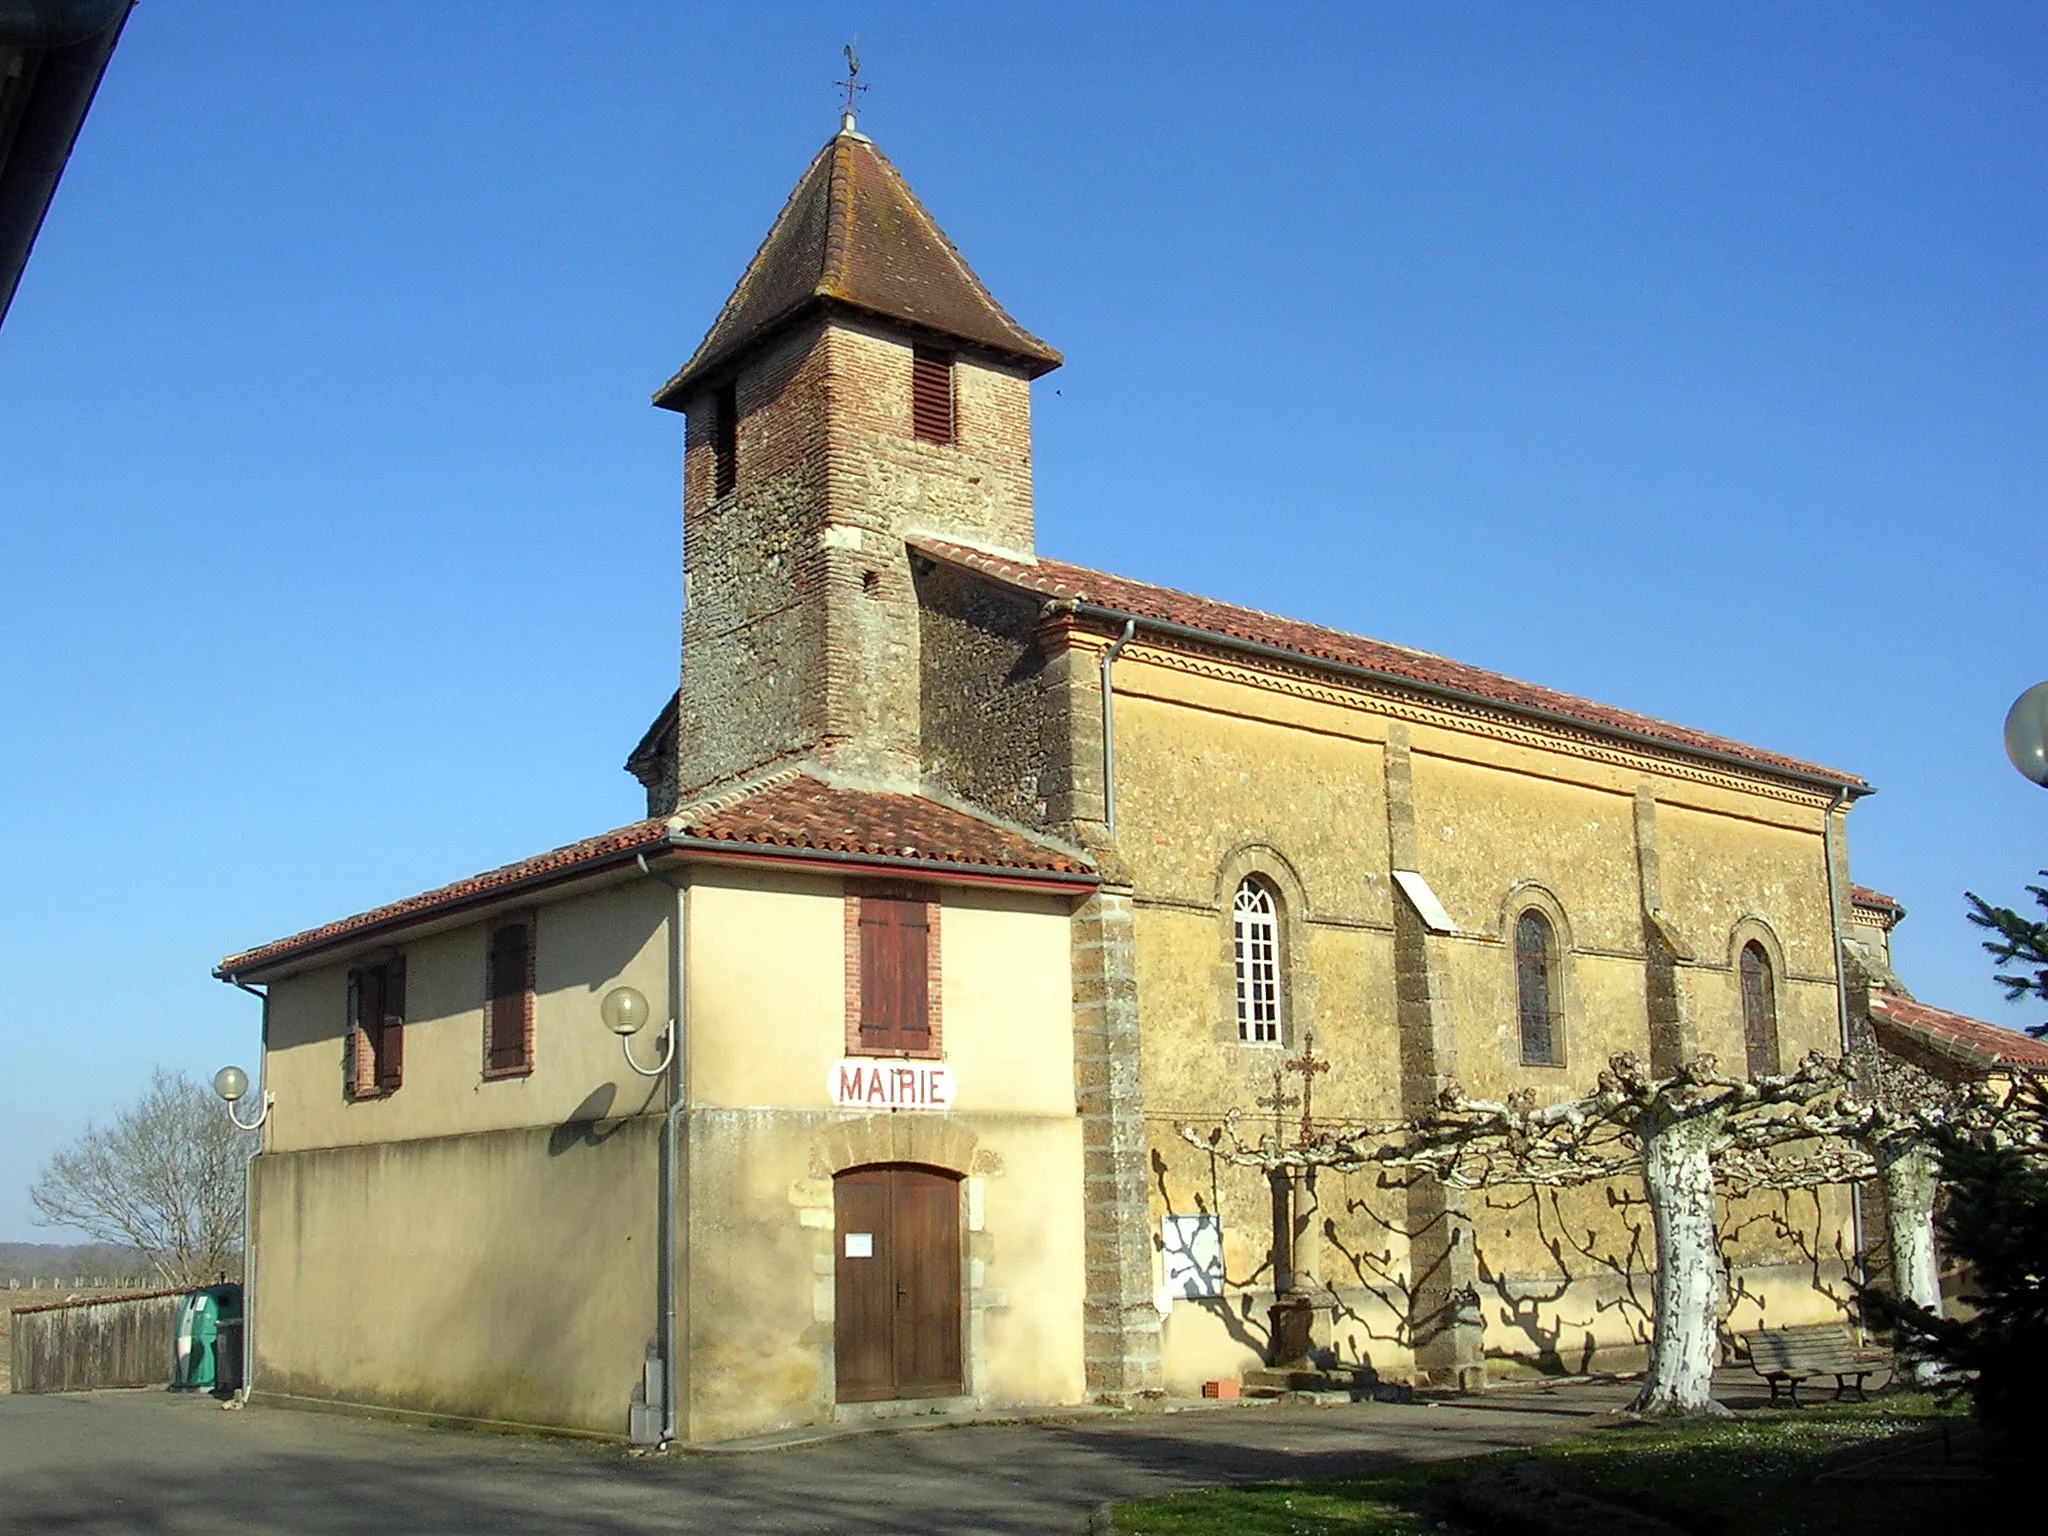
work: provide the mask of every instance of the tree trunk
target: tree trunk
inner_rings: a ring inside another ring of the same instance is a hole
[[[1722,1115],[1715,1113],[1688,1119],[1655,1119],[1644,1127],[1644,1177],[1653,1224],[1656,1267],[1650,1364],[1633,1410],[1646,1415],[1706,1414],[1717,1411],[1711,1397],[1712,1375],[1719,1358],[1719,1328],[1722,1282],[1717,1239],[1710,1149],[1721,1129]]]
[[[1893,1284],[1901,1297],[1939,1316],[1942,1310],[1939,1268],[1934,1244],[1933,1209],[1938,1176],[1934,1156],[1926,1146],[1914,1145],[1881,1161],[1881,1173],[1888,1219]],[[1937,1379],[1941,1369],[1935,1361],[1901,1352],[1901,1363],[1915,1382],[1926,1383]]]

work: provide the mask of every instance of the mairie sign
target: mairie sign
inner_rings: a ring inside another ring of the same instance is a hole
[[[944,1111],[952,1106],[957,1088],[949,1068],[936,1062],[843,1058],[833,1064],[828,1075],[828,1092],[836,1106],[853,1108]]]

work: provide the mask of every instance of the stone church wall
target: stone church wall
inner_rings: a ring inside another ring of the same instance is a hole
[[[1138,996],[1155,1249],[1165,1214],[1222,1216],[1227,1294],[1215,1301],[1164,1300],[1164,1382],[1175,1391],[1256,1362],[1273,1285],[1274,1196],[1260,1175],[1214,1165],[1175,1133],[1241,1109],[1250,1128],[1271,1125],[1276,1073],[1310,1030],[1333,1070],[1314,1085],[1317,1121],[1386,1119],[1419,1112],[1447,1080],[1485,1098],[1532,1086],[1543,1100],[1585,1093],[1613,1051],[1650,1052],[1655,978],[1664,967],[1671,1039],[1742,1070],[1742,1031],[1732,969],[1742,935],[1762,931],[1777,948],[1781,1061],[1832,1046],[1834,998],[1819,800],[1514,729],[1474,730],[1428,708],[1389,704],[1315,683],[1147,649],[1141,639],[1117,666],[1118,847],[1134,887]],[[1479,1192],[1432,1204],[1376,1179],[1324,1175],[1292,1261],[1335,1290],[1322,1347],[1388,1376],[1454,1379],[1484,1356],[1496,1371],[1606,1369],[1638,1363],[1649,1320],[1648,1222],[1638,1188]],[[1847,1200],[1827,1193],[1730,1202],[1724,1214],[1736,1271],[1736,1328],[1841,1315]],[[1229,903],[1245,875],[1261,877],[1279,901],[1283,972],[1283,1048],[1237,1041]],[[1512,940],[1515,917],[1532,904],[1553,920],[1562,1066],[1522,1064]],[[1426,932],[1390,878],[1396,867],[1418,868],[1449,912],[1455,932]],[[1298,1119],[1299,1076],[1282,1075],[1286,1130]],[[1454,1300],[1464,1284],[1479,1295],[1476,1315]],[[1665,932],[1677,950],[1652,952],[1649,938]],[[1645,921],[1652,897],[1664,928]]]
[[[1050,654],[1040,640],[1038,601],[965,575],[946,565],[913,557],[920,631],[922,770],[942,789],[1013,822],[1048,830],[1061,829],[1072,820],[1069,721],[1064,650]]]
[[[738,377],[738,484],[724,497],[716,497],[710,394],[698,397],[687,418],[685,457],[683,675],[678,724],[679,786],[683,794],[789,756],[819,737],[826,728],[825,548],[820,544],[830,472],[827,416],[831,356],[821,326],[796,329],[752,360]]]

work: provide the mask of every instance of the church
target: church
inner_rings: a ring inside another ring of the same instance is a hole
[[[1229,1114],[1378,1121],[1424,1111],[1452,1081],[1481,1097],[1575,1095],[1623,1049],[1667,1071],[1705,1051],[1757,1075],[1842,1046],[1850,1027],[1852,927],[1873,953],[1897,905],[1851,886],[1845,824],[1862,778],[1407,649],[1068,564],[1036,548],[1031,387],[1063,360],[991,296],[891,163],[849,117],[811,162],[697,350],[653,398],[685,418],[680,685],[630,755],[647,816],[566,847],[225,958],[215,973],[264,995],[262,1081],[271,1106],[251,1184],[251,1391],[258,1398],[655,1441],[707,1442],[838,1420],[1183,1396],[1275,1361],[1268,1313],[1278,1293],[1311,1298],[1313,1359],[1362,1380],[1450,1385],[1641,1364],[1650,1303],[1640,1207],[1600,1189],[1511,1198],[1333,1177],[1293,1194],[1210,1157],[1180,1133]],[[1862,1216],[1845,1190],[1730,1222],[1738,1328],[1841,1317]]]

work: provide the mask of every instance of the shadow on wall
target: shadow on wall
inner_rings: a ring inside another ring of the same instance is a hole
[[[614,1119],[608,1127],[604,1125],[616,1096],[616,1085],[606,1082],[593,1090],[549,1136],[548,1156],[558,1158],[576,1146],[597,1147],[611,1139],[626,1123],[625,1118]]]
[[[658,1298],[652,1237],[657,1118],[635,1117],[604,1123],[578,1118],[551,1129],[328,1152],[282,1164],[263,1196],[289,1211],[299,1202],[292,1174],[320,1179],[321,1209],[368,1201],[371,1192],[431,1189],[445,1207],[445,1221],[424,1213],[431,1199],[402,1199],[396,1209],[418,1217],[352,1233],[345,1254],[322,1232],[292,1262],[349,1266],[351,1273],[380,1276],[384,1290],[405,1300],[396,1314],[372,1287],[316,1327],[258,1333],[257,1390],[471,1418],[624,1434],[629,1400],[657,1323]],[[579,1108],[597,1113],[609,1107],[607,1088]],[[364,1331],[359,1344],[336,1339],[336,1329]]]

